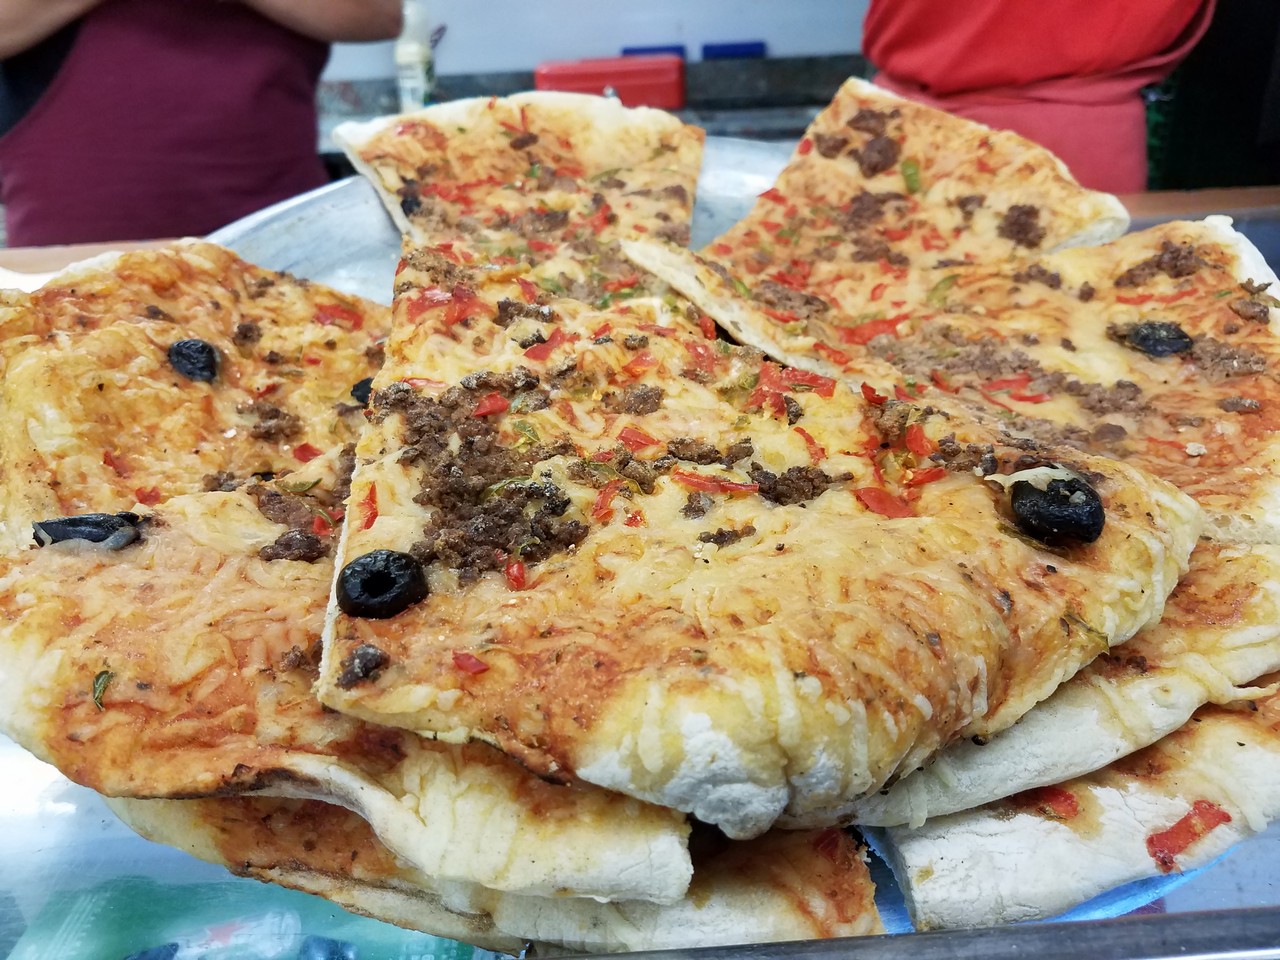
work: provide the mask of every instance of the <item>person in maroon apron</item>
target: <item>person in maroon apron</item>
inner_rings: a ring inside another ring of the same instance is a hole
[[[21,113],[0,137],[0,194],[10,246],[127,240],[204,234],[264,206],[323,184],[327,180],[317,149],[316,87],[332,40],[365,40],[396,36],[400,23],[400,0],[20,0],[6,0],[0,19],[0,54],[6,55],[0,81],[9,79],[7,109]]]

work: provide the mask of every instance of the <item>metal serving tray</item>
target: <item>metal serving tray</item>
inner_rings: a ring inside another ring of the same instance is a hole
[[[72,783],[0,736],[0,863],[0,955],[22,960],[240,960],[334,960],[358,957],[413,960],[490,960],[487,952],[348,914],[318,898],[232,877],[224,870],[139,838],[116,820],[95,793]],[[911,934],[901,894],[888,870],[876,860],[877,902],[893,935],[887,937],[671,952],[664,957],[817,960],[856,955],[867,960],[959,958],[1054,960],[1085,955],[1095,960],[1178,957],[1280,957],[1280,824],[1198,872],[1137,883],[1103,895],[1054,922],[959,932]],[[399,253],[399,236],[367,182],[352,178],[285,202],[222,229],[211,236],[252,261],[386,303]],[[708,137],[692,240],[702,246],[747,212],[755,196],[769,187],[791,152],[787,145]],[[1136,910],[1153,915],[1110,920]]]

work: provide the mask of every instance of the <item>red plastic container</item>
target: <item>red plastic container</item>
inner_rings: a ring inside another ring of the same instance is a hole
[[[672,110],[684,107],[684,59],[672,54],[647,56],[633,56],[544,63],[535,68],[535,89],[601,94],[608,91],[616,95],[625,106],[649,106]]]

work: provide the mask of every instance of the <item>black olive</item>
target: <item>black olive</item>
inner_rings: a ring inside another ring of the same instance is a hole
[[[376,619],[390,618],[427,597],[428,588],[424,571],[420,563],[409,554],[380,548],[360,556],[346,565],[340,573],[337,583],[337,598],[340,609],[348,615]]]
[[[220,358],[218,349],[208,342],[197,339],[186,339],[175,342],[168,348],[167,355],[170,364],[176,372],[193,381],[212,382],[217,376]]]
[[[356,401],[362,405],[367,406],[370,400],[372,389],[372,377],[362,379],[351,387],[350,394]]]
[[[407,194],[400,199],[400,206],[403,213],[407,216],[411,216],[421,208],[421,199],[415,194]]]
[[[1152,357],[1164,357],[1178,354],[1191,350],[1194,341],[1178,324],[1162,321],[1146,321],[1120,329],[1118,338],[1128,346]]]
[[[1010,488],[1010,506],[1018,528],[1027,535],[1048,545],[1064,545],[1071,542],[1092,543],[1101,535],[1105,521],[1105,510],[1100,497],[1090,485],[1078,476],[1067,479],[1051,479],[1043,491],[1026,480],[1015,481]]]
[[[126,512],[115,514],[94,513],[41,521],[33,523],[33,538],[37,545],[41,546],[68,541],[79,540],[103,544],[107,549],[118,550],[138,540],[140,535],[137,526],[141,518],[133,513]]]

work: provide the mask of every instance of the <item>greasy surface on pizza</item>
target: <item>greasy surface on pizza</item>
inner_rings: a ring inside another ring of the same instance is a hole
[[[896,97],[857,79],[848,81],[814,121],[773,187],[760,196],[750,214],[701,252],[736,274],[744,289],[770,315],[770,326],[760,329],[749,341],[772,353],[774,341],[837,364],[847,345],[863,343],[871,329],[892,330],[905,308],[925,305],[931,289],[921,270],[941,262],[991,262],[1119,235],[1129,222],[1116,198],[1080,188],[1052,153],[1007,131],[997,131]]]
[[[638,902],[607,903],[560,897],[529,897],[491,892],[470,896],[397,862],[360,819],[333,805],[264,798],[232,798],[195,801],[111,801],[112,808],[134,829],[153,840],[169,843],[239,873],[322,894],[352,909],[399,924],[508,952],[517,952],[528,939],[588,951],[638,950],[867,935],[883,932],[862,850],[839,830],[775,833],[745,843],[710,842],[697,856],[697,875],[686,897],[670,906]]]
[[[537,92],[502,98],[481,98],[438,104],[417,113],[340,127],[334,134],[359,168],[370,178],[402,230],[416,243],[453,243],[468,256],[537,265],[529,280],[582,300],[610,300],[644,293],[652,279],[638,273],[617,256],[614,241],[621,237],[644,234],[687,245],[696,182],[701,162],[704,132],[659,109],[624,107],[614,100],[580,94]]]
[[[1201,222],[1170,222],[1094,248],[1078,248],[1034,260],[933,271],[938,313],[915,313],[894,330],[868,340],[867,351],[900,367],[905,386],[928,397],[958,396],[989,408],[1010,431],[1119,458],[1176,484],[1208,509],[1214,534],[1227,539],[1276,542],[1280,537],[1277,524],[1280,408],[1280,347],[1269,321],[1280,313],[1265,288],[1275,277],[1254,249],[1220,217]]]
[[[1051,916],[1102,891],[1125,882],[1204,865],[1280,816],[1280,696],[1274,692],[1279,676],[1260,677],[1254,698],[1226,706],[1203,706],[1186,725],[1164,739],[1089,776],[1029,792],[970,812],[931,820],[918,830],[891,828],[882,832],[891,842],[888,853],[917,927],[973,926]]]
[[[1180,727],[1205,702],[1227,703],[1241,697],[1239,687],[1280,668],[1280,547],[1200,543],[1191,557],[1191,567],[1170,596],[1161,621],[1100,656],[1012,727],[987,740],[960,740],[948,747],[927,767],[900,780],[887,790],[858,802],[857,822],[871,825],[921,824],[925,819],[977,806],[1019,792],[1083,775],[1150,744]]]
[[[757,834],[782,813],[798,824],[827,823],[851,800],[955,737],[1005,727],[1101,650],[1156,618],[1199,530],[1199,513],[1171,488],[1110,462],[1034,446],[993,446],[983,428],[931,410],[852,392],[828,379],[764,362],[757,351],[714,341],[654,298],[602,312],[568,300],[527,304],[514,268],[468,269],[428,249],[405,262],[387,363],[375,382],[370,429],[360,443],[340,568],[378,550],[398,551],[425,565],[430,597],[384,620],[332,610],[319,693],[333,707],[450,738],[488,739],[548,775],[570,775],[688,811],[739,836]],[[1058,459],[1093,478],[1106,506],[1106,526],[1097,542],[1050,552],[1020,536],[1007,519],[1006,495],[972,468],[1004,474]]]
[[[78,782],[108,794],[148,797],[185,797],[258,790],[326,796],[360,809],[398,852],[435,876],[528,891],[673,899],[682,893],[690,875],[682,816],[603,791],[544,783],[487,745],[451,746],[423,740],[406,731],[380,728],[324,710],[311,694],[318,641],[333,568],[329,559],[270,558],[287,525],[267,519],[261,506],[271,494],[238,492],[174,497],[141,524],[141,540],[114,551],[81,541],[55,544],[0,561],[0,636],[5,732]],[[304,495],[281,495],[266,510],[307,523],[329,507],[330,474]]]
[[[217,245],[185,242],[163,250],[135,252],[72,270],[29,296],[10,294],[0,336],[4,373],[0,393],[7,540],[12,547],[30,541],[30,521],[86,512],[121,510],[263,473],[284,473],[329,449],[355,440],[364,421],[351,387],[375,373],[388,323],[387,308],[249,265]],[[182,340],[200,340],[217,350],[216,366],[195,373],[212,379],[193,379],[170,362],[169,348]]]

